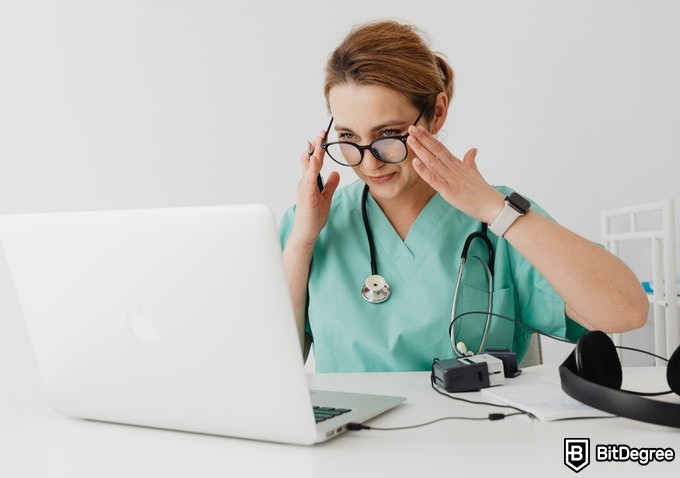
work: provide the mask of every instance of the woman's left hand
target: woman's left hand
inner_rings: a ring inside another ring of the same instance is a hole
[[[438,140],[434,136],[421,126],[411,126],[409,130],[408,145],[417,156],[413,161],[414,170],[448,202],[461,211],[489,225],[496,218],[503,208],[504,204],[504,195],[488,184],[479,171],[475,161],[477,150],[473,148],[468,151],[461,160],[454,155]]]

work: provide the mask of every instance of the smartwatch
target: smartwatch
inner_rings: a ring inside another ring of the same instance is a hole
[[[503,237],[512,224],[520,217],[526,214],[530,207],[530,202],[519,194],[515,192],[511,192],[505,199],[505,207],[489,227],[490,230],[499,237]]]

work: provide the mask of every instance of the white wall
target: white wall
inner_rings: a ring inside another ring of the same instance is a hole
[[[490,183],[511,185],[539,202],[561,222],[589,239],[599,240],[599,209],[680,196],[677,186],[680,165],[680,3],[673,0],[498,0],[464,1],[346,0],[342,2],[290,1],[231,2],[212,0],[30,0],[0,4],[0,213],[253,202],[265,202],[279,215],[293,202],[301,152],[328,120],[321,89],[326,57],[354,23],[386,17],[412,21],[429,33],[433,48],[446,53],[457,75],[456,95],[443,139],[456,154],[477,146],[479,166]],[[28,343],[3,259],[0,255],[0,336],[4,336],[0,360],[29,364]],[[568,349],[546,344],[546,358],[560,360]],[[344,181],[352,180],[352,172],[342,171]]]

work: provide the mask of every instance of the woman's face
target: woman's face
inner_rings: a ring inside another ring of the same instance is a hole
[[[371,85],[344,84],[331,88],[328,95],[330,109],[334,119],[332,129],[329,133],[329,139],[336,136],[339,141],[347,141],[360,145],[366,145],[379,138],[406,135],[409,126],[418,118],[420,111],[407,101],[405,96],[395,90],[383,86]],[[369,150],[364,150],[362,162],[352,169],[369,186],[372,196],[377,200],[383,200],[399,198],[412,192],[421,191],[426,184],[415,171],[412,166],[413,152],[409,149],[407,158],[402,162],[394,164],[385,163],[376,159]],[[425,124],[425,119],[421,118],[418,124]]]

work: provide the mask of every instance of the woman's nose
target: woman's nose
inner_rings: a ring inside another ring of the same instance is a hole
[[[377,169],[383,165],[384,163],[375,157],[375,156],[370,149],[364,150],[364,157],[362,163],[365,169],[369,170],[373,170]]]

